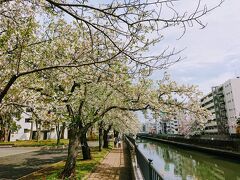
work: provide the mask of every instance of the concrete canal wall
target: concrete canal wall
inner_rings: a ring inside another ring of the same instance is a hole
[[[179,147],[189,149],[210,153],[216,155],[218,155],[229,158],[240,160],[240,141],[235,140],[218,140],[190,138],[176,137],[168,137],[144,135],[139,135],[137,136],[144,139],[148,139],[164,143],[175,145]]]

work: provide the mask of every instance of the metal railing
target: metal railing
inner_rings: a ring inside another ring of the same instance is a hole
[[[137,160],[137,163],[145,180],[163,180],[163,178],[161,176],[153,166],[153,160],[151,159],[147,159],[144,155],[138,148],[139,147],[135,144],[135,140],[132,138],[127,136],[127,138],[133,145],[134,143],[135,152]]]

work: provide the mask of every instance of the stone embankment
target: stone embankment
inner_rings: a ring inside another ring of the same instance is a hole
[[[179,147],[184,148],[200,151],[215,154],[213,155],[218,155],[236,159],[236,158],[240,160],[240,140],[236,139],[232,140],[221,140],[211,139],[191,138],[178,137],[170,136],[161,136],[143,135],[139,135],[137,136],[144,139],[148,139],[164,143],[175,145]]]

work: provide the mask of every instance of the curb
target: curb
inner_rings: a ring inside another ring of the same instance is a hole
[[[3,145],[5,146],[0,145],[0,148],[12,148],[14,146],[12,145]]]
[[[15,145],[12,143],[7,143],[5,144],[0,144],[0,148],[6,148],[13,147]]]
[[[60,145],[58,146],[45,146],[41,147],[41,150],[63,150],[68,148],[68,145]]]

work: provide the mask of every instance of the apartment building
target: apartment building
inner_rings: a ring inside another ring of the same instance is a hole
[[[33,120],[32,122],[32,117],[31,110],[30,112],[27,108],[25,112],[21,114],[21,116],[20,120],[16,120],[16,124],[20,127],[17,131],[11,133],[10,137],[10,141],[23,140],[29,140],[30,138],[31,130],[32,132],[32,139],[36,139],[37,137],[37,126],[35,122]],[[43,124],[42,123],[41,128],[39,135],[39,139],[41,140],[52,139],[57,139],[56,128],[55,126]],[[63,138],[67,140],[68,132],[67,128],[64,129]]]
[[[206,124],[205,133],[214,134],[236,134],[237,132],[238,125],[237,124],[237,120],[240,116],[240,79],[238,76],[237,78],[231,79],[218,86],[212,87],[212,92],[211,92],[204,96],[201,100],[201,105],[210,111],[212,115]]]
[[[240,117],[240,78],[235,78],[237,79],[231,79],[227,81],[223,84],[225,101],[226,105],[226,109],[228,121],[229,133],[231,134],[235,134],[238,126],[237,123],[237,121]]]
[[[160,128],[159,128],[161,132],[161,134],[179,134],[179,122],[176,117],[175,118],[167,120],[161,120],[160,123]]]
[[[158,124],[160,123],[154,122],[147,122],[143,124],[142,127],[142,132],[147,133],[154,134],[158,134]]]
[[[162,118],[159,120],[152,120],[151,122],[147,122],[142,124],[142,129],[141,131],[145,133],[156,134],[179,134],[179,122],[176,116],[172,119]]]

